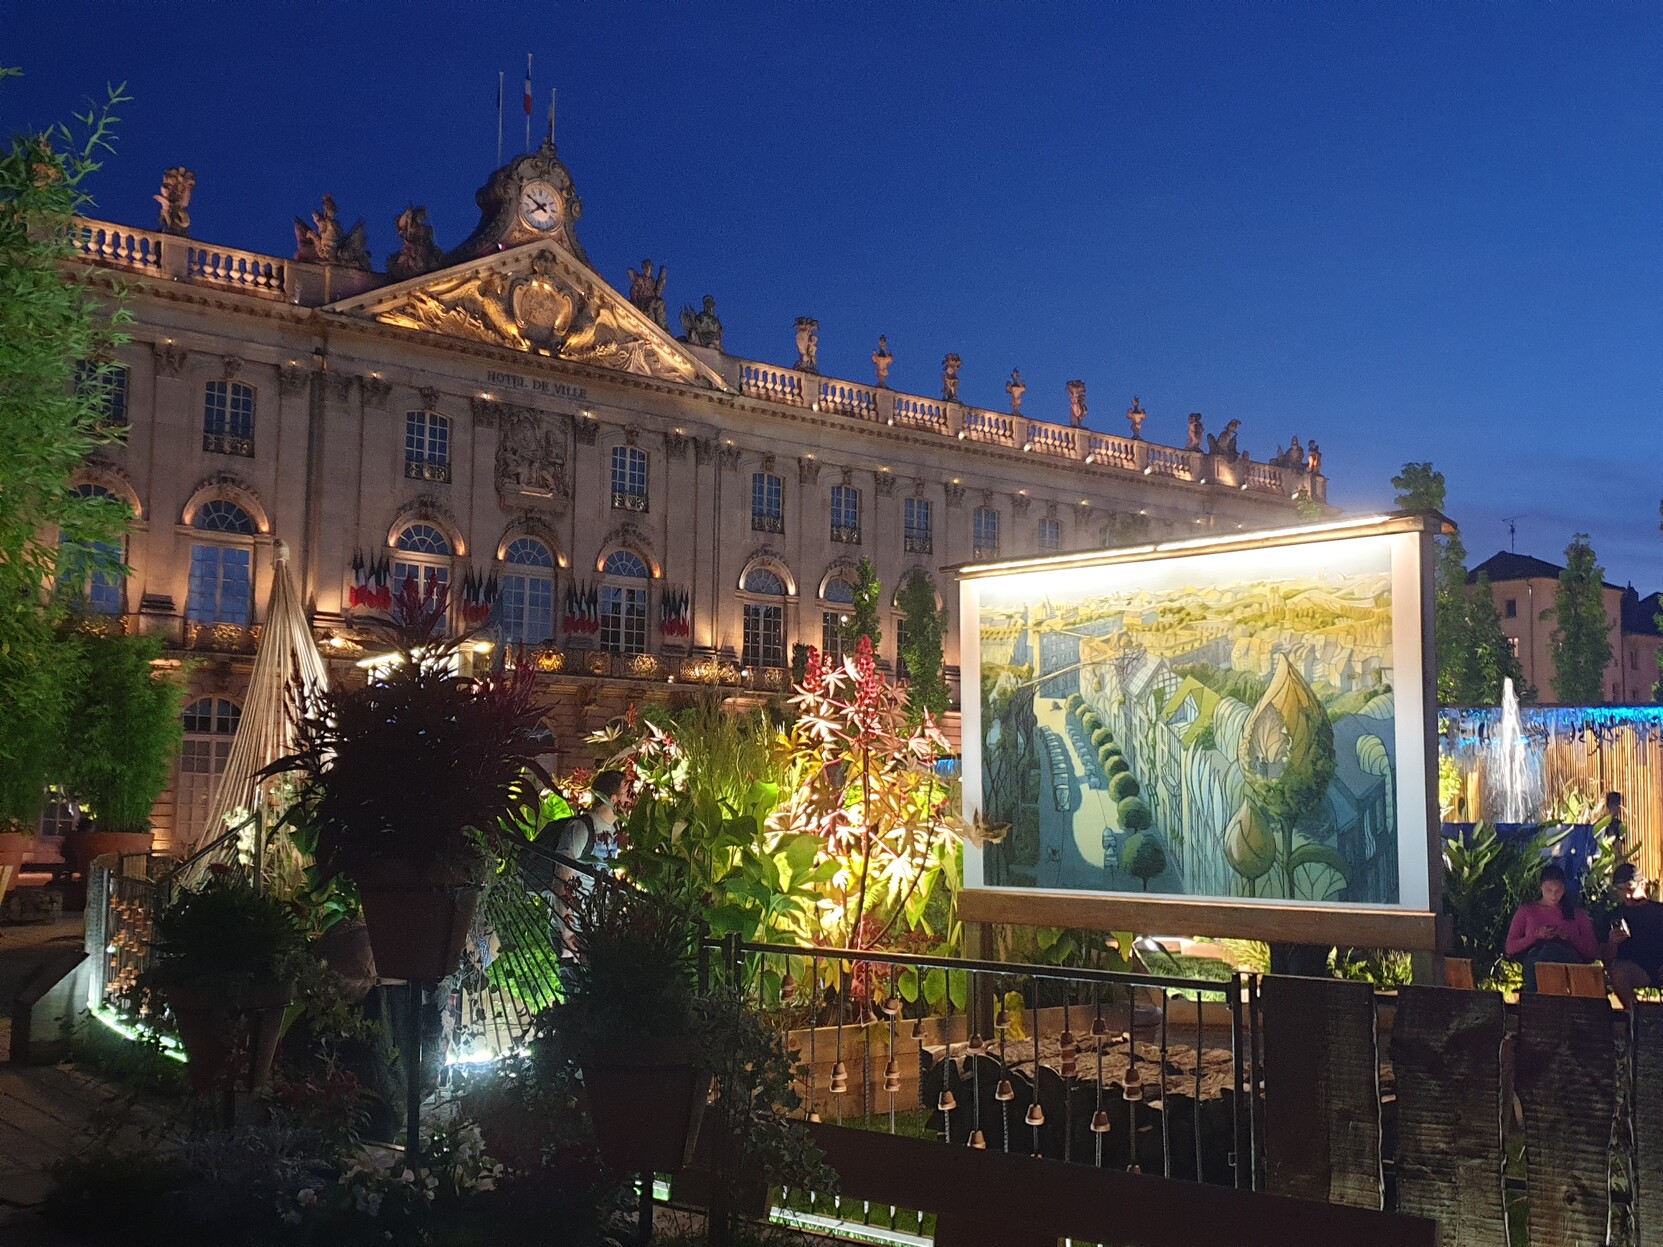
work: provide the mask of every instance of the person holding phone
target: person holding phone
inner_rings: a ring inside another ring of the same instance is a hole
[[[1613,873],[1613,889],[1622,903],[1612,916],[1605,952],[1612,989],[1626,1009],[1633,1009],[1637,989],[1656,987],[1663,983],[1660,967],[1663,963],[1663,904],[1648,899],[1645,880],[1635,863],[1622,863]]]
[[[1569,898],[1565,873],[1558,865],[1549,864],[1542,869],[1539,880],[1540,898],[1520,905],[1514,914],[1505,945],[1506,954],[1518,959],[1523,967],[1525,991],[1537,991],[1536,966],[1542,962],[1565,963],[1587,963],[1598,959],[1600,948],[1588,913]]]

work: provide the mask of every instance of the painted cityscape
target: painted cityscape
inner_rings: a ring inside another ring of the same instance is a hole
[[[1010,829],[983,857],[983,885],[1382,905],[1399,902],[1391,544],[1384,539],[1360,539],[990,577],[970,582],[965,625],[979,630],[981,690],[980,750],[983,816]]]

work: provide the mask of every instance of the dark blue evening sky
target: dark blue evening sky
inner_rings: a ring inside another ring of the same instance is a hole
[[[1518,549],[1556,560],[1574,530],[1590,531],[1612,580],[1663,585],[1663,539],[1657,532],[1663,426],[1663,6],[1654,3],[948,4],[131,4],[19,1],[0,6],[0,63],[23,66],[27,77],[0,85],[0,131],[59,119],[108,82],[128,81],[120,150],[95,183],[101,216],[149,226],[164,166],[195,168],[194,236],[288,254],[294,217],[332,191],[348,221],[364,216],[378,261],[397,247],[392,220],[409,201],[427,205],[442,247],[457,244],[477,220],[472,194],[495,164],[497,71],[506,71],[506,157],[522,148],[524,53],[535,53],[536,129],[559,86],[558,143],[586,205],[580,233],[594,262],[616,286],[644,256],[668,265],[671,310],[714,293],[732,352],[790,364],[795,316],[819,317],[822,371],[865,380],[877,334],[888,333],[897,388],[936,393],[942,355],[962,354],[964,399],[1002,409],[1010,367],[1022,368],[1030,414],[1066,420],[1065,380],[1086,379],[1093,427],[1121,433],[1130,396],[1141,395],[1153,440],[1180,441],[1186,412],[1243,420],[1243,445],[1264,458],[1293,434],[1322,443],[1334,502],[1351,509],[1387,506],[1401,462],[1429,458],[1445,472],[1474,562],[1506,546],[1505,516],[1518,516]]]

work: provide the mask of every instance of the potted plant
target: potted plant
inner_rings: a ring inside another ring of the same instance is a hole
[[[548,778],[536,759],[549,742],[535,698],[535,674],[530,664],[480,678],[458,674],[463,638],[441,638],[446,594],[422,595],[411,583],[395,599],[393,652],[365,686],[302,694],[295,753],[269,766],[264,774],[297,773],[302,783],[286,817],[302,850],[312,854],[324,880],[343,874],[356,885],[380,977],[432,983],[455,971],[488,867],[508,826],[535,810]]]
[[[107,853],[146,854],[152,847],[151,816],[153,806],[171,780],[172,765],[183,738],[182,715],[185,687],[177,672],[157,666],[164,650],[161,637],[75,632],[67,639],[67,647],[78,655],[70,693],[62,763],[64,784],[87,808],[91,817],[70,836],[70,847],[83,871],[97,857]]]
[[[197,1092],[225,1088],[246,1069],[248,1087],[263,1086],[269,1074],[285,1011],[293,997],[295,979],[305,955],[304,937],[289,906],[277,897],[257,893],[250,883],[227,866],[215,865],[203,887],[180,894],[156,919],[151,965],[143,977],[143,985],[162,994],[173,1014],[189,1060],[190,1081]]]
[[[19,614],[10,643],[0,647],[0,705],[7,707],[4,730],[0,732],[0,898],[21,865],[39,821],[47,789],[62,755],[64,725],[80,657],[79,650],[64,644],[46,621],[31,613]]]
[[[623,885],[603,882],[569,889],[565,928],[575,956],[563,969],[564,1000],[551,1009],[546,1032],[557,1037],[562,1052],[579,1066],[600,1153],[611,1166],[627,1172],[677,1172],[690,1159],[711,1083],[709,1067],[700,1050],[694,988],[699,928],[691,910],[646,896]]]

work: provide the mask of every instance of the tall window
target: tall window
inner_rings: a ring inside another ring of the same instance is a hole
[[[115,364],[97,365],[87,360],[76,364],[74,385],[78,395],[92,400],[101,410],[102,424],[111,427],[125,426],[128,422],[128,393],[129,371],[125,365]]]
[[[927,499],[907,498],[904,505],[904,550],[910,554],[928,554],[933,552],[933,518],[931,502]]]
[[[600,643],[602,649],[623,654],[638,654],[646,651],[650,571],[644,560],[630,550],[618,550],[608,557],[602,567],[602,574],[625,583],[603,584],[600,593]]]
[[[909,637],[907,616],[899,614],[896,618],[896,660],[895,667],[896,679],[905,680],[909,678],[905,656],[905,652]]]
[[[1038,524],[1038,547],[1043,550],[1060,550],[1061,538],[1061,520],[1050,518],[1041,518]]]
[[[640,512],[648,511],[648,458],[646,452],[634,447],[620,446],[611,450],[612,508]]]
[[[742,661],[746,667],[785,667],[783,605],[778,601],[748,602],[744,605]],[[786,585],[778,574],[766,568],[757,567],[748,572],[742,586],[744,593],[778,599],[786,596]]]
[[[505,553],[500,592],[497,603],[499,634],[503,643],[510,645],[536,645],[552,638],[554,630],[554,557],[542,542],[528,538],[519,538],[512,542]]]
[[[240,719],[241,709],[228,699],[208,697],[191,702],[184,711],[183,724],[185,733],[178,760],[177,809],[177,839],[183,845],[195,844],[204,835],[209,803],[217,780],[223,772]]]
[[[861,539],[860,490],[852,486],[838,485],[831,488],[831,522],[830,535],[832,541],[847,544],[860,544]]]
[[[255,390],[251,386],[235,381],[220,380],[206,382],[204,393],[204,424],[203,447],[205,451],[250,457],[254,455]]]
[[[451,481],[450,452],[451,423],[448,417],[424,410],[406,412],[405,473],[407,478],[447,483]]]
[[[973,524],[973,536],[974,558],[981,559],[997,557],[999,550],[999,513],[991,508],[979,507],[974,511]]]
[[[394,543],[398,554],[393,563],[393,592],[399,593],[412,582],[424,598],[437,598],[442,591],[448,594],[451,570],[452,544],[442,531],[427,523],[412,523],[400,531]]]
[[[247,626],[252,619],[252,543],[238,538],[252,538],[257,527],[245,509],[228,500],[214,498],[198,508],[191,526],[207,539],[192,542],[187,620],[199,624],[228,624]]]
[[[121,569],[124,553],[122,542],[88,541],[63,541],[60,548],[59,565],[59,584],[79,600],[83,608],[93,614],[122,615],[125,578]],[[72,492],[79,497],[94,497],[115,500],[115,495],[103,486],[87,483],[75,487]]]
[[[842,630],[854,604],[855,586],[848,579],[838,576],[827,581],[823,594],[823,601],[832,604],[832,609],[822,611],[821,649],[827,661],[834,664],[841,663],[845,657],[846,647]]]
[[[783,533],[783,482],[780,476],[760,472],[752,475],[752,530],[772,533]]]

